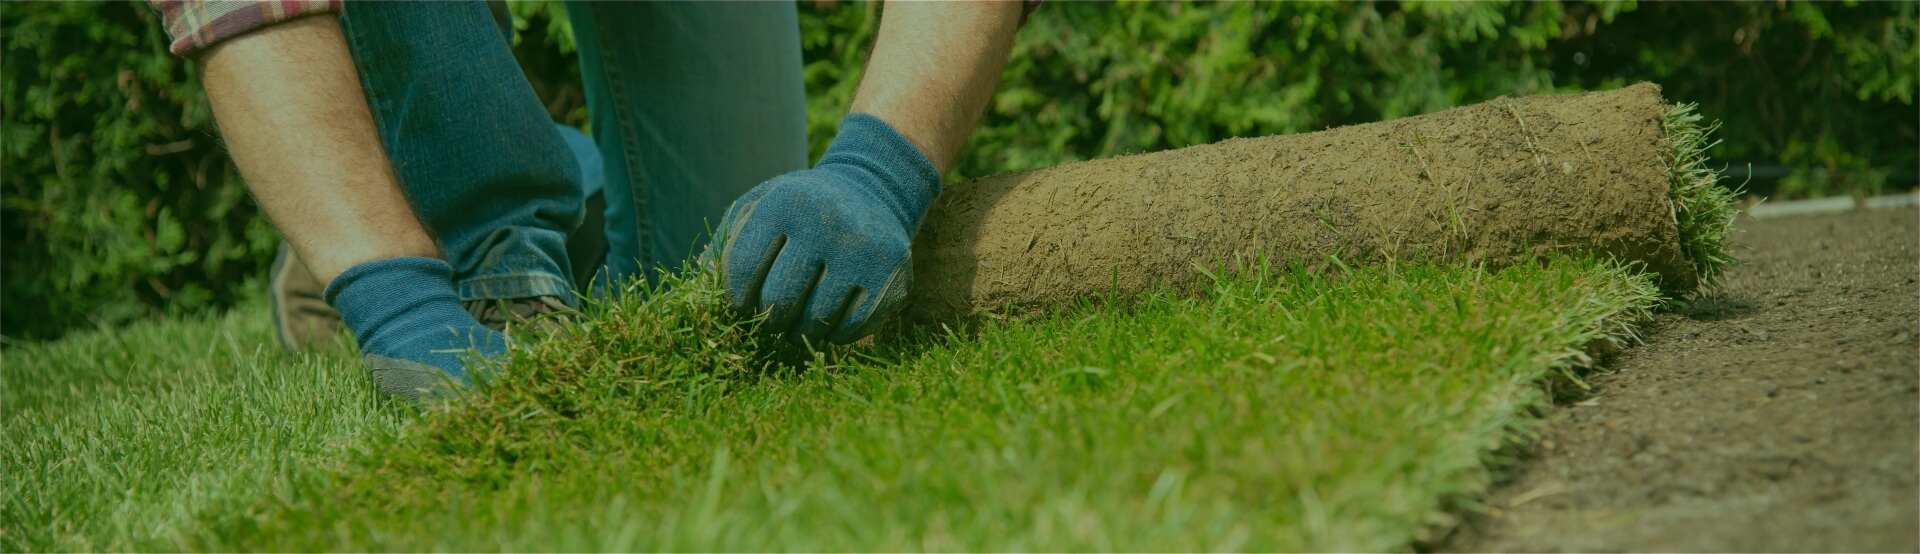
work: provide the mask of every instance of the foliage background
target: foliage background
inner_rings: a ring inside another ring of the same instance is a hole
[[[0,144],[0,282],[0,333],[11,338],[51,337],[77,325],[110,325],[157,312],[201,310],[232,305],[270,260],[278,239],[250,199],[216,137],[211,113],[190,63],[169,55],[157,19],[142,4],[77,2],[0,3],[4,40]]]
[[[1661,84],[1670,99],[1699,102],[1701,113],[1724,121],[1714,158],[1734,165],[1782,166],[1784,176],[1748,187],[1775,197],[1864,194],[1912,187],[1920,153],[1914,92],[1920,85],[1920,14],[1915,3],[1467,3],[1439,2],[1198,4],[1050,2],[1031,13],[992,106],[950,179],[1203,143],[1230,137],[1291,133],[1418,114],[1506,95],[1605,89],[1648,79]],[[53,338],[74,327],[111,325],[151,314],[224,308],[256,289],[277,241],[224,156],[191,62],[168,56],[157,18],[139,3],[0,3],[4,34],[0,199],[1,335],[15,339]],[[881,6],[860,2],[808,1],[800,4],[812,150],[823,152],[848,101],[876,28]],[[557,120],[585,126],[585,108],[562,4],[509,2],[517,32],[515,53]]]

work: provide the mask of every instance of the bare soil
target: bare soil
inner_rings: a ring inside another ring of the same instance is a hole
[[[1920,551],[1920,399],[1916,395],[1920,374],[1920,305],[1915,278],[1920,275],[1920,216],[1911,208],[1760,220],[1742,217],[1739,254],[1746,263],[1729,271],[1723,290],[1687,311],[1657,316],[1644,345],[1625,350],[1591,381],[1594,390],[1587,399],[1558,408],[1488,501],[1486,512],[1470,516],[1440,548],[1463,551]]]
[[[910,320],[943,321],[990,313],[1015,313],[1108,294],[1126,296],[1156,288],[1193,289],[1208,279],[1197,267],[1236,266],[1261,256],[1319,267],[1335,255],[1344,264],[1383,264],[1433,259],[1481,261],[1493,268],[1551,253],[1592,252],[1645,263],[1672,290],[1692,290],[1695,270],[1679,250],[1665,163],[1672,150],[1664,135],[1665,104],[1656,85],[1642,84],[1604,92],[1505,98],[1420,116],[1292,135],[1238,139],[1168,151],[1065,164],[1040,170],[987,177],[950,186],[932,209],[914,242],[914,301],[909,308]]]

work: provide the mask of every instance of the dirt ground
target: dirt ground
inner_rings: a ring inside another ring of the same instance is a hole
[[[1622,352],[1594,377],[1591,397],[1556,409],[1540,435],[1487,501],[1487,513],[1470,516],[1441,547],[1447,551],[1918,551],[1920,544],[1920,399],[1915,395],[1920,369],[1920,296],[1916,296],[1920,264],[1920,214],[1908,208],[1740,221],[1743,265],[1730,271],[1721,293],[1685,313],[1659,315],[1642,345]]]

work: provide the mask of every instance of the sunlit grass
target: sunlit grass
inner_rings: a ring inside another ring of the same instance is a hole
[[[146,322],[110,332],[80,333],[57,343],[11,345],[0,356],[0,495],[0,551],[175,549],[178,540],[195,532],[199,515],[253,505],[263,492],[285,489],[290,478],[337,464],[345,451],[369,435],[390,435],[405,421],[404,412],[379,407],[359,365],[345,352],[301,356],[282,353],[274,343],[265,310],[253,309],[222,317]]]
[[[648,301],[628,300],[511,359],[504,377],[458,401],[393,423],[341,361],[301,364],[272,351],[258,315],[209,323],[168,323],[125,335],[134,350],[172,353],[113,357],[80,367],[129,364],[111,406],[77,405],[100,388],[68,389],[49,376],[60,361],[112,340],[99,336],[6,353],[9,373],[39,374],[6,393],[28,405],[9,419],[7,440],[8,455],[7,474],[38,473],[32,480],[10,480],[7,545],[31,548],[183,548],[217,550],[649,550],[994,550],[1403,549],[1485,488],[1487,456],[1531,421],[1527,410],[1545,400],[1539,383],[1592,339],[1617,336],[1654,301],[1651,279],[1599,264],[1564,261],[1502,270],[1412,268],[1327,275],[1281,272],[1230,277],[1199,297],[1150,296],[1016,324],[988,323],[958,335],[920,333],[815,356],[776,351],[719,307],[709,281],[685,281]],[[282,364],[283,377],[248,377]]]

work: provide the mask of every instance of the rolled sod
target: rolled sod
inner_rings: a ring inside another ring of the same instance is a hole
[[[947,321],[992,313],[1011,314],[1101,295],[1126,296],[1158,287],[1191,289],[1209,282],[1208,271],[1256,262],[1318,266],[1433,261],[1482,263],[1496,268],[1557,254],[1605,256],[1655,274],[1665,294],[1684,297],[1711,282],[1728,259],[1723,242],[1733,217],[1732,193],[1717,185],[1704,157],[1708,131],[1689,107],[1668,104],[1654,84],[1644,83],[1612,91],[1508,98],[1407,118],[1292,135],[1237,139],[1167,151],[1064,164],[1039,170],[991,176],[951,186],[933,207],[914,242],[914,297],[907,316],[919,321]]]

